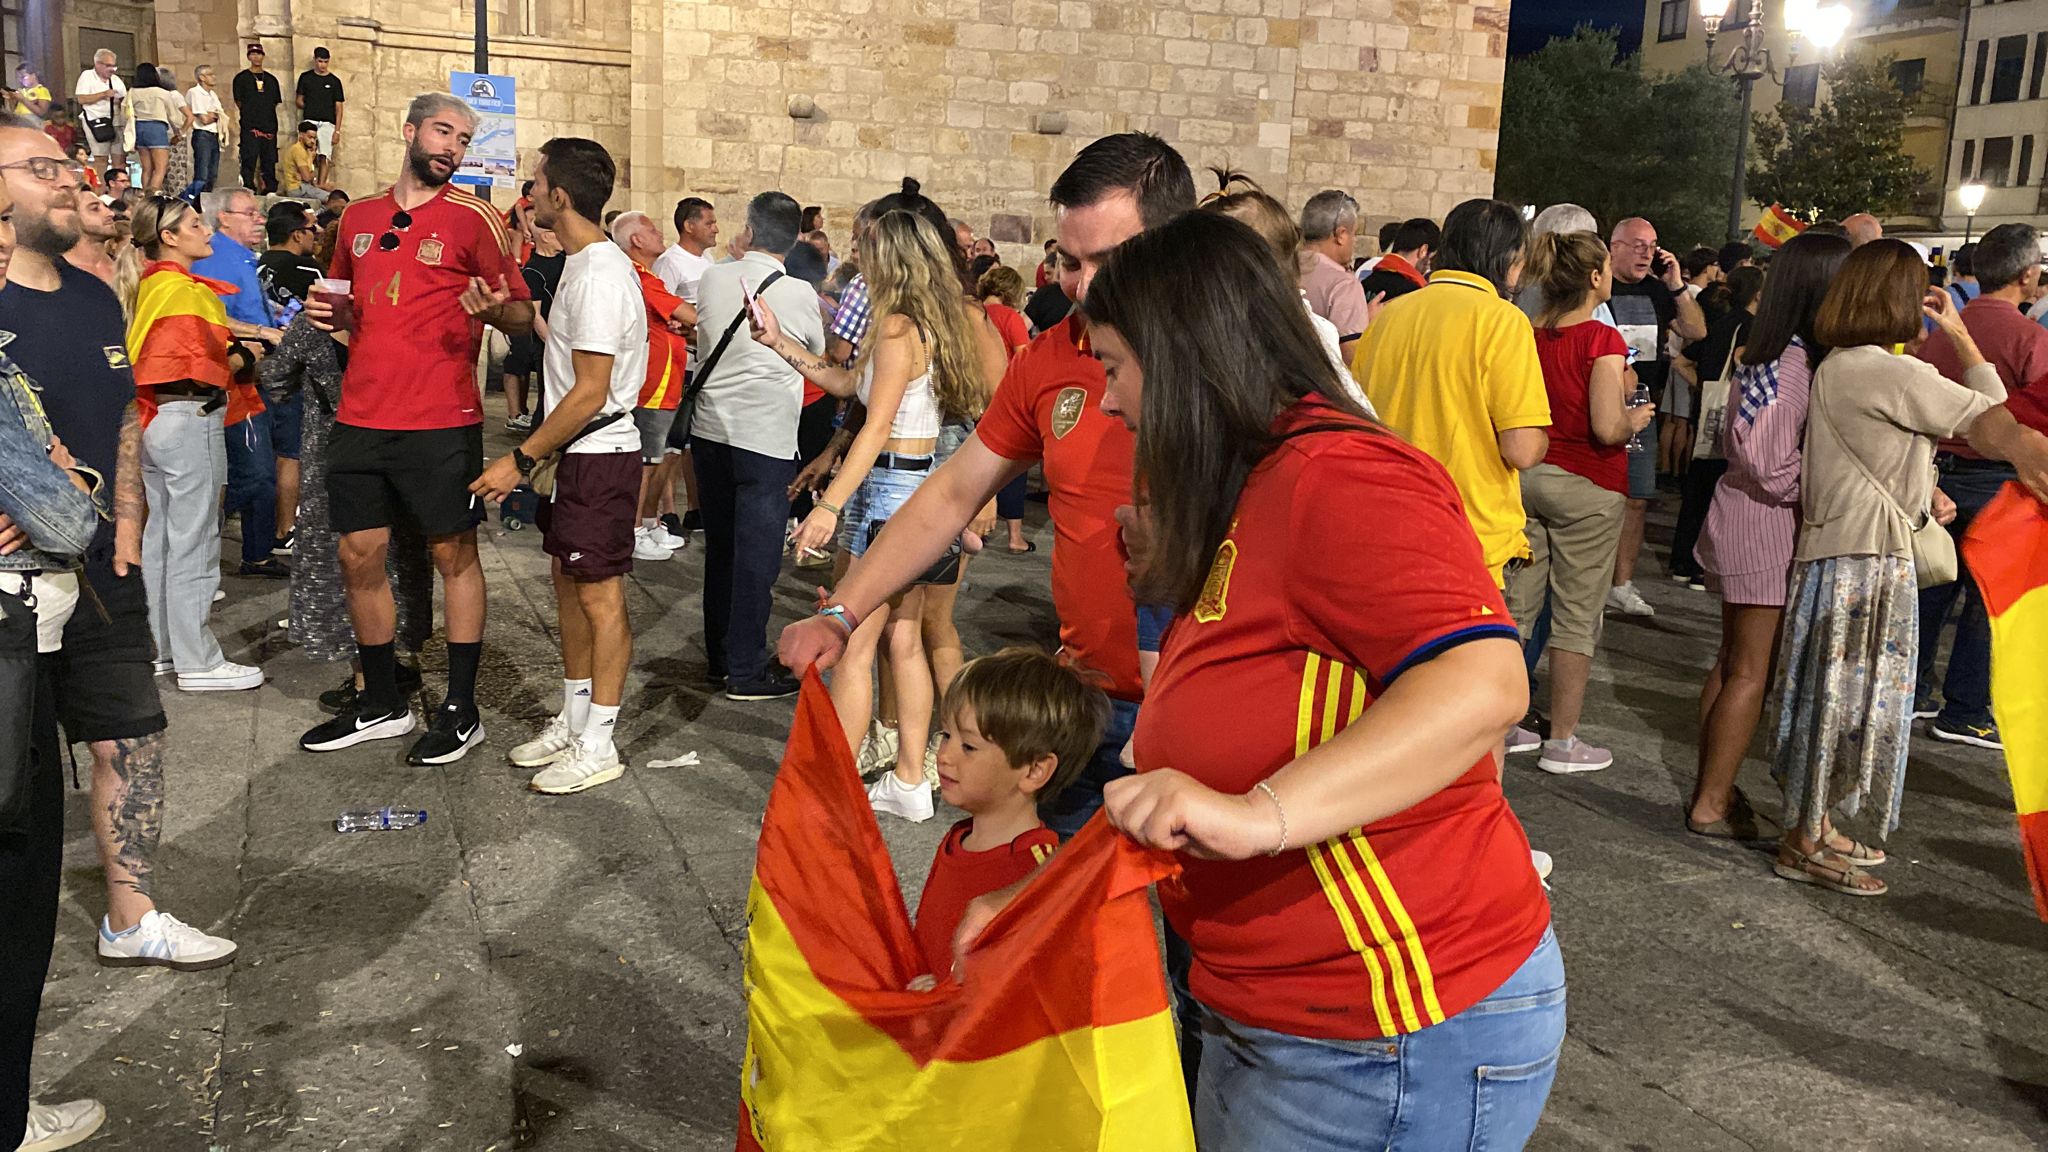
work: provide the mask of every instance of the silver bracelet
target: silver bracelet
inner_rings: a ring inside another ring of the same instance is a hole
[[[1281,827],[1281,836],[1278,845],[1268,852],[1266,856],[1273,857],[1278,856],[1287,849],[1289,837],[1288,822],[1284,807],[1275,791],[1268,782],[1262,780],[1255,784],[1255,789],[1263,792],[1272,802],[1280,819]]]

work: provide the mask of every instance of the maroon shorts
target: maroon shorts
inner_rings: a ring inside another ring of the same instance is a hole
[[[630,451],[615,453],[567,453],[558,469],[553,499],[541,501],[535,521],[542,535],[543,550],[558,560],[564,573],[577,580],[599,580],[631,572],[642,470],[639,454]]]

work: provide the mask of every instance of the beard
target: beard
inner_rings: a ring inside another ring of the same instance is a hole
[[[444,175],[434,169],[432,161],[437,158],[414,145],[407,148],[407,164],[414,177],[422,184],[429,187],[438,187],[447,183],[454,172]],[[459,167],[459,161],[454,166]]]
[[[37,215],[18,207],[15,217],[18,246],[53,260],[60,259],[77,245],[83,235],[79,220],[74,211],[67,226],[48,213]]]

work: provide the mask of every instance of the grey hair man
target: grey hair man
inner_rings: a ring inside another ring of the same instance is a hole
[[[203,191],[212,191],[217,183],[225,109],[216,89],[215,70],[212,65],[202,64],[195,68],[195,83],[185,94],[186,104],[192,120],[191,135],[193,179],[198,181]]]
[[[92,66],[81,72],[74,87],[74,97],[80,106],[84,135],[96,165],[118,164],[125,160],[120,129],[127,93],[125,84],[117,73],[117,57],[110,49],[100,49],[94,54]]]
[[[1341,350],[1347,359],[1370,319],[1362,285],[1350,270],[1359,215],[1359,203],[1345,191],[1330,189],[1311,195],[1301,213],[1303,240],[1301,260],[1302,289],[1312,311],[1337,326]]]

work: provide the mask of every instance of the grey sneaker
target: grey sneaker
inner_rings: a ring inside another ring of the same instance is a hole
[[[1608,750],[1588,744],[1573,736],[1561,741],[1553,740],[1543,743],[1538,765],[1542,770],[1555,774],[1572,774],[1602,770],[1612,765],[1614,759]]]
[[[105,1110],[97,1100],[83,1099],[54,1105],[30,1104],[23,1141],[16,1152],[55,1152],[78,1145],[96,1133],[105,1120]]]
[[[1655,609],[1643,597],[1632,582],[1609,589],[1606,603],[1608,608],[1618,610],[1629,616],[1642,617],[1654,617]]]

